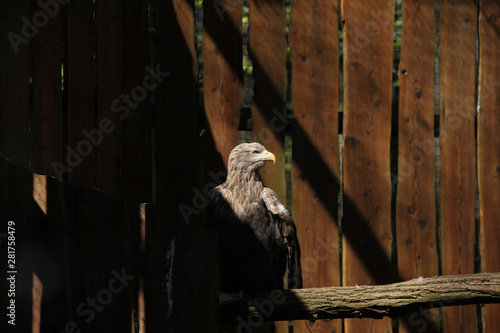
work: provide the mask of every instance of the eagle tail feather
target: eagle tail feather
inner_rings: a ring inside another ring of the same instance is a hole
[[[289,250],[288,261],[289,272],[288,275],[288,289],[300,289],[303,287],[302,272],[300,261],[300,248],[298,244],[297,239],[291,242]]]

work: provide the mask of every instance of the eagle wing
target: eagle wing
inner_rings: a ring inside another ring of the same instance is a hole
[[[271,215],[273,222],[277,226],[284,241],[287,251],[288,277],[288,288],[291,289],[302,288],[302,273],[300,261],[300,247],[298,241],[296,227],[294,222],[289,212],[280,201],[275,192],[269,188],[264,188],[262,194],[262,198],[267,208]]]
[[[288,283],[290,288],[302,288],[302,278],[300,266],[300,251],[294,223],[290,215],[279,201],[276,195],[271,189],[265,188],[259,200],[249,204],[244,217],[240,219],[236,216],[230,202],[215,188],[210,193],[210,205],[207,217],[209,225],[218,232],[219,242],[219,261],[221,276],[220,291],[231,292],[248,291],[252,292],[263,289],[283,289],[283,277],[288,263],[289,271]]]

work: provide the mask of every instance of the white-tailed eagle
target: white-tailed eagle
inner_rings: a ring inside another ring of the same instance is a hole
[[[228,164],[228,176],[224,183],[211,190],[210,195],[210,203],[207,215],[209,225],[217,231],[219,246],[219,263],[221,275],[220,291],[228,293],[248,292],[252,293],[260,290],[283,289],[283,280],[288,264],[288,288],[302,288],[302,276],[300,262],[300,249],[293,220],[291,216],[280,201],[274,191],[264,186],[259,175],[258,170],[268,161],[275,161],[275,156],[258,143],[243,143],[235,147],[230,154]]]

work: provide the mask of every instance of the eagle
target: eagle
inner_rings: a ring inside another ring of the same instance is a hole
[[[228,162],[228,173],[226,181],[210,191],[207,216],[209,225],[217,231],[219,248],[220,292],[231,293],[255,293],[262,290],[284,289],[284,274],[288,268],[288,288],[302,288],[302,275],[300,263],[300,249],[295,224],[290,214],[278,198],[273,190],[264,186],[258,171],[268,161],[275,163],[275,156],[260,143],[241,143],[231,151]]]

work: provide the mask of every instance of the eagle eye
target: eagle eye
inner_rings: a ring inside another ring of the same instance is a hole
[[[254,150],[254,152],[253,150],[251,154],[254,155],[258,154],[260,152],[258,150]]]

